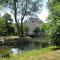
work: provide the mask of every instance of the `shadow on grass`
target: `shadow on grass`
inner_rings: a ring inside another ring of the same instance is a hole
[[[51,50],[60,50],[60,47],[56,47]]]

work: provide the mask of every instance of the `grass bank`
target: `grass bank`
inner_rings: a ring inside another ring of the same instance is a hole
[[[16,55],[12,56],[9,58],[0,58],[0,60],[60,60],[60,50],[54,50],[52,49],[56,47],[54,46],[49,47],[40,49],[35,49],[30,51],[24,52],[21,54]]]

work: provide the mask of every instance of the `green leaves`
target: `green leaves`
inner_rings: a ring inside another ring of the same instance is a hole
[[[60,28],[58,28],[60,25],[60,0],[48,0],[48,6],[50,14],[49,13],[48,21],[48,25],[50,25],[49,32],[47,32],[51,34],[47,34],[51,37],[49,37],[50,41],[52,38],[52,42],[54,39],[56,40],[60,39],[57,37],[60,35],[57,36],[57,31],[58,33],[59,34],[60,34]],[[57,39],[55,39],[56,37]]]
[[[5,30],[5,19],[1,17],[0,18],[0,34],[4,32]]]
[[[5,19],[1,17],[0,18],[0,27],[3,27],[5,24]]]

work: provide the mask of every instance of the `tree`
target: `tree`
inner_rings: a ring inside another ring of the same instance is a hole
[[[39,0],[34,1],[32,0],[28,1],[30,0],[24,0],[26,1],[23,0],[22,3],[22,11],[21,24],[21,36],[23,36],[23,21],[25,16],[31,15],[35,15],[35,12],[39,11],[39,4],[41,7],[40,2]],[[24,3],[25,3],[25,4],[24,5]]]
[[[23,36],[23,21],[25,17],[29,15],[36,16],[37,13],[35,12],[40,12],[40,11],[42,7],[41,1],[42,2],[44,1],[42,0],[11,0],[13,1],[9,0],[3,0],[5,1],[1,0],[0,1],[5,2],[7,3],[3,5],[5,6],[8,5],[9,7],[13,6],[14,14],[16,25],[18,30],[19,38],[20,36],[20,30],[19,25],[17,19],[17,15],[20,15],[21,17],[21,36]]]
[[[14,16],[16,24],[16,25],[18,32],[19,38],[20,36],[20,30],[17,19],[17,5],[16,4],[17,0],[13,0],[13,4]]]
[[[60,27],[59,25],[56,29],[56,31],[52,34],[51,39],[54,41],[52,41],[54,45],[59,46],[60,46]]]
[[[29,29],[26,25],[24,28],[24,34],[27,36],[29,32]]]
[[[6,34],[7,35],[11,35],[9,34],[14,33],[14,27],[12,27],[12,23],[13,19],[12,19],[10,14],[6,13],[6,15],[5,13],[3,17],[5,20],[5,26],[6,32],[5,30]],[[12,33],[12,31],[13,31],[13,32]]]
[[[3,35],[6,30],[5,29],[5,19],[2,17],[0,17],[0,35]]]
[[[37,36],[40,34],[41,31],[37,26],[33,31],[36,37]]]
[[[4,7],[4,10],[8,5],[8,7],[13,9],[14,13],[14,17],[16,24],[16,26],[18,31],[18,35],[20,38],[20,31],[17,19],[17,5],[16,4],[18,0],[11,0],[13,1],[9,0],[0,0],[0,5]]]
[[[59,40],[60,43],[59,37],[58,37],[60,33],[58,32],[58,29],[60,31],[59,29],[59,26],[60,26],[60,0],[48,0],[48,8],[49,8],[49,12],[51,13],[49,14],[48,21],[50,27],[49,30],[50,31],[50,35],[49,35],[50,36],[50,40],[52,40],[53,43],[55,43],[53,42],[55,40],[56,43]],[[57,33],[58,32],[58,34]],[[50,25],[51,25],[51,26]],[[57,35],[58,35],[58,36]],[[56,39],[57,38],[57,39]]]

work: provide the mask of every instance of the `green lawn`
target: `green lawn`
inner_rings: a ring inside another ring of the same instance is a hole
[[[24,52],[23,53],[18,55],[12,56],[9,58],[0,58],[0,60],[60,60],[60,50],[57,50],[53,51],[52,49],[56,47],[54,46],[49,47],[40,49],[35,49],[30,51]]]

